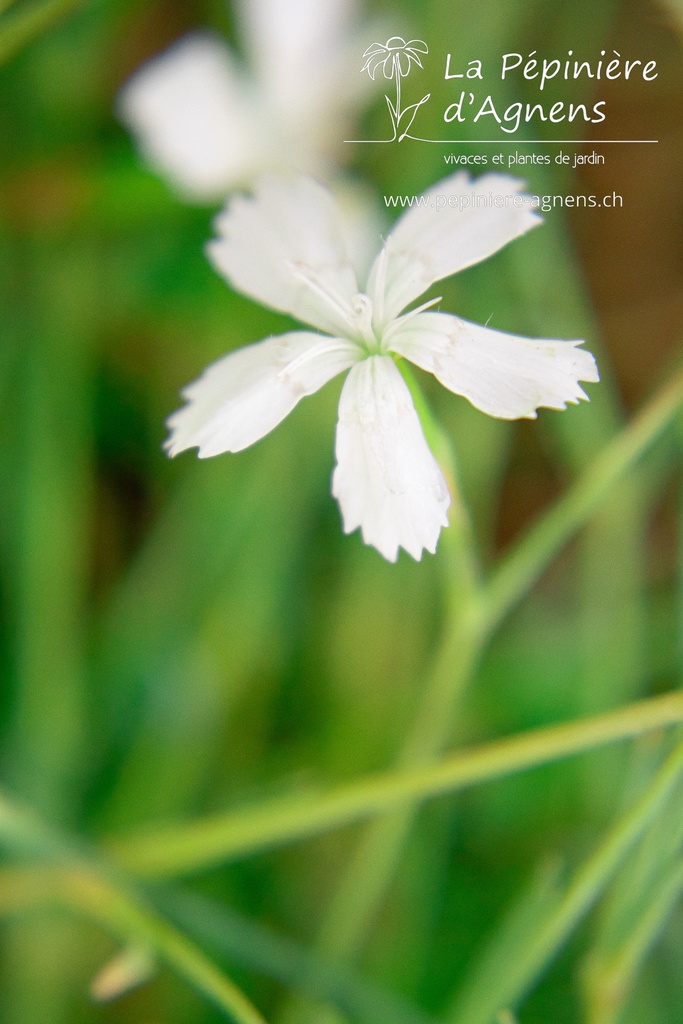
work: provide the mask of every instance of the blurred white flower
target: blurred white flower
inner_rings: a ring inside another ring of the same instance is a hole
[[[121,89],[118,100],[118,115],[134,135],[148,163],[187,199],[201,201],[223,200],[230,190],[268,169],[298,169],[328,175],[352,120],[366,96],[368,80],[357,73],[356,54],[361,43],[355,28],[356,0],[238,0],[235,11],[249,66],[238,59],[222,39],[207,33],[186,36],[138,70]]]
[[[534,340],[501,333],[439,312],[425,312],[438,298],[406,313],[402,311],[435,282],[484,259],[541,220],[529,207],[513,205],[522,184],[508,176],[491,174],[472,182],[462,171],[438,183],[398,220],[374,261],[363,290],[344,245],[339,212],[329,191],[307,177],[266,177],[257,185],[253,198],[236,197],[216,219],[217,237],[207,249],[214,266],[236,289],[317,329],[290,332],[240,349],[217,361],[183,392],[188,403],[169,418],[170,436],[165,446],[171,455],[198,446],[200,458],[244,449],[271,431],[300,401],[340,373],[349,370],[340,398],[332,492],[340,503],[345,533],[360,527],[364,540],[393,562],[401,546],[418,560],[424,548],[433,553],[451,501],[446,481],[428,447],[407,386],[395,362],[402,357],[435,375],[446,387],[490,415],[503,418],[535,417],[538,406],[562,409],[586,396],[577,382],[599,380],[593,355],[577,347],[581,341]],[[509,196],[508,206],[480,205],[476,199],[492,196]],[[435,200],[453,195],[468,200],[455,206]]]

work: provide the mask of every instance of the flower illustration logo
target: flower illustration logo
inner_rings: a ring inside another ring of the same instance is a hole
[[[406,42],[402,37],[393,36],[385,44],[373,43],[363,54],[367,59],[361,71],[367,70],[373,81],[379,68],[383,68],[384,77],[388,79],[396,77],[406,77],[410,71],[411,63],[415,62],[421,69],[423,65],[418,54],[428,54],[427,44],[421,40],[413,40]]]
[[[407,137],[418,110],[430,97],[429,92],[418,102],[401,108],[401,79],[408,75],[413,64],[423,67],[420,55],[428,54],[428,46],[423,40],[415,39],[408,41],[399,36],[393,36],[384,43],[374,43],[366,49],[363,55],[366,59],[361,71],[366,71],[374,81],[378,71],[382,68],[383,76],[388,80],[394,80],[396,93],[395,104],[385,95],[392,123],[393,133],[392,138],[385,141],[401,141]]]

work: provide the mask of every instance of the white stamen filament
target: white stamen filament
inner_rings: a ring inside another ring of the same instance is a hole
[[[347,303],[321,276],[308,265],[300,261],[288,261],[288,267],[296,276],[306,284],[338,314],[342,316],[344,320],[349,321],[350,311]]]
[[[324,354],[328,354],[336,352],[348,352],[349,341],[336,339],[331,338],[328,344],[324,345],[317,345],[303,352],[283,368],[278,375],[280,378],[284,378],[299,370],[302,366]]]
[[[422,304],[413,310],[391,321],[383,333],[382,339],[383,343],[389,340],[395,333],[400,328],[404,326],[418,315],[442,301],[442,296],[439,296]]]

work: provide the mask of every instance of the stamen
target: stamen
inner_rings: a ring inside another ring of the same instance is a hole
[[[303,366],[310,361],[321,355],[337,352],[347,352],[349,348],[353,343],[344,339],[332,339],[326,344],[312,346],[301,353],[285,366],[278,374],[279,377],[285,377],[297,371]]]
[[[288,261],[288,267],[296,276],[306,284],[338,314],[345,320],[349,322],[350,312],[347,302],[326,282],[322,279],[321,275],[308,265],[299,261]]]
[[[442,301],[442,297],[439,296],[422,304],[418,307],[399,317],[393,320],[383,334],[383,341],[387,340],[401,328],[421,313]]]

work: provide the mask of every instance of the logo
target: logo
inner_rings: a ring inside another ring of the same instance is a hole
[[[360,73],[366,71],[374,81],[380,69],[385,80],[394,82],[394,102],[387,93],[385,96],[391,121],[393,134],[389,139],[375,140],[383,142],[402,141],[406,138],[412,138],[409,133],[419,108],[431,97],[429,92],[417,102],[402,107],[402,79],[407,78],[414,64],[423,69],[420,55],[428,54],[428,46],[423,40],[414,39],[407,42],[401,36],[393,36],[384,43],[374,43],[366,49],[363,55],[366,59]]]

